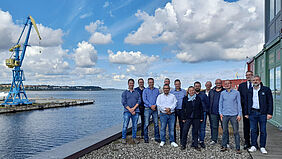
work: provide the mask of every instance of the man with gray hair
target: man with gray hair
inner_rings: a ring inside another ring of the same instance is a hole
[[[210,90],[209,95],[210,107],[210,111],[211,127],[211,140],[210,144],[213,145],[216,143],[217,143],[218,137],[218,131],[220,119],[219,112],[219,101],[221,92],[225,90],[222,86],[222,80],[220,79],[216,79],[215,84],[216,86],[212,89]]]
[[[265,86],[261,85],[261,80],[260,76],[256,75],[252,80],[253,86],[253,88],[248,91],[247,99],[246,104],[247,102],[247,106],[245,108],[245,118],[249,118],[250,122],[251,136],[251,148],[247,150],[250,152],[254,152],[257,150],[258,146],[257,140],[258,136],[258,126],[259,124],[260,131],[259,136],[260,134],[260,149],[261,153],[266,154],[267,154],[267,152],[265,148],[266,144],[266,140],[267,136],[266,127],[267,120],[271,119],[273,114],[273,98],[272,93],[270,88]]]
[[[170,79],[169,78],[165,78],[164,83],[164,85],[169,85],[170,86]],[[164,93],[164,92],[163,88],[161,88],[159,89],[160,93],[160,94]],[[170,87],[170,92],[171,91],[174,89]]]

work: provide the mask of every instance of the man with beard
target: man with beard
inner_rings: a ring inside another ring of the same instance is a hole
[[[199,141],[200,141],[199,143],[202,148],[205,148],[204,137],[205,139],[205,133],[206,123],[207,113],[209,108],[208,103],[208,97],[203,90],[202,92],[201,89],[201,83],[197,81],[197,82],[194,83],[194,86],[197,96],[199,96],[201,100],[203,109],[203,120],[200,124],[199,133]]]
[[[138,84],[139,86],[135,88],[136,92],[137,90],[141,97],[141,104],[139,106],[141,121],[141,138],[145,137],[144,136],[144,119],[145,121],[144,116],[144,111],[145,107],[144,106],[144,102],[142,96],[144,88],[145,89],[144,85],[144,81],[141,77],[139,80],[138,78]]]
[[[253,80],[252,81],[253,85],[253,89],[249,89],[246,104],[247,102],[247,107],[245,107],[245,118],[249,118],[250,122],[251,136],[251,148],[247,150],[250,152],[254,152],[257,150],[258,146],[257,140],[258,136],[258,125],[259,123],[260,133],[260,149],[261,153],[266,154],[267,154],[267,152],[265,148],[266,144],[266,140],[267,136],[266,127],[267,120],[271,119],[273,114],[273,98],[272,93],[270,88],[265,86],[261,85],[261,80],[260,76],[254,76]]]

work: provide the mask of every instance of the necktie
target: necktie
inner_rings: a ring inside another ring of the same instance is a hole
[[[252,84],[253,83],[249,82],[249,88],[247,89],[252,89]]]

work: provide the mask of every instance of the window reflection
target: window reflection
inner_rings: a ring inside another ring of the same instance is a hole
[[[276,86],[275,87],[276,91],[275,92],[276,96],[276,100],[280,100],[280,96],[281,84],[281,66],[277,66],[279,67],[276,67]]]

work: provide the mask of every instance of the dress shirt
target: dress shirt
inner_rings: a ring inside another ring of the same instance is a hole
[[[164,113],[168,113],[165,110],[165,108],[170,108],[171,112],[174,112],[176,106],[177,100],[175,96],[176,95],[174,95],[170,93],[166,95],[163,93],[161,94],[157,97],[156,105],[157,103],[158,108],[160,111],[160,112]]]
[[[260,109],[259,102],[259,97],[258,93],[260,89],[260,85],[258,89],[253,88],[253,104],[252,108],[256,109]]]
[[[170,93],[174,94],[177,100],[176,109],[182,109],[182,103],[184,96],[185,98],[186,92],[184,89],[182,89],[178,91],[175,89],[170,92]]]

